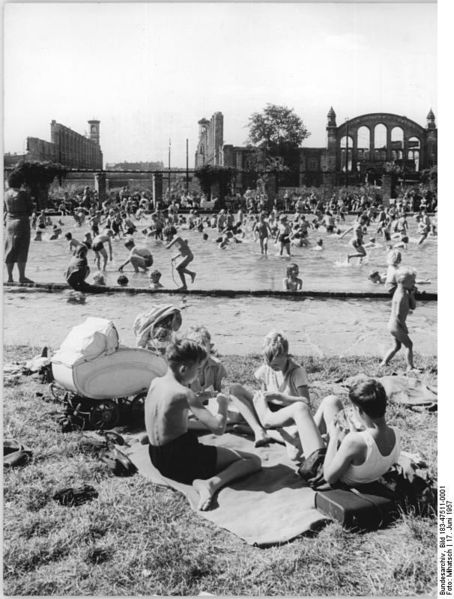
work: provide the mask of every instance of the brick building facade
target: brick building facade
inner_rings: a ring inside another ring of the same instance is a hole
[[[72,168],[103,169],[103,157],[99,142],[100,142],[100,121],[96,120],[89,120],[89,137],[86,137],[63,125],[53,120],[51,123],[51,141],[49,142],[38,138],[30,137],[27,138],[27,149],[26,160],[52,161],[60,163],[65,166]]]

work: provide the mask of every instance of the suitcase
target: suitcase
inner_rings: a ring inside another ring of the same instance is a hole
[[[363,490],[332,489],[325,491],[317,491],[315,497],[315,507],[323,514],[341,523],[344,528],[355,530],[375,530],[390,523],[398,514],[397,504],[393,499],[388,490],[378,484],[374,487],[367,487]]]

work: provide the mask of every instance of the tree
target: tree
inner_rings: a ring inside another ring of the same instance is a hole
[[[253,113],[249,119],[249,136],[248,143],[252,150],[249,162],[253,169],[260,173],[273,173],[278,177],[280,173],[284,175],[284,178],[297,180],[299,168],[299,148],[304,139],[310,135],[301,118],[296,114],[294,110],[287,107],[272,104],[268,104],[261,113]],[[286,172],[292,176],[286,176]]]
[[[249,119],[249,141],[253,146],[258,147],[273,155],[279,155],[278,151],[282,148],[284,144],[296,148],[300,146],[303,140],[307,138],[310,134],[305,127],[301,118],[291,109],[287,107],[272,104],[268,104],[261,113],[253,113]]]
[[[47,207],[49,187],[56,177],[59,177],[60,181],[66,176],[67,171],[60,163],[33,161],[20,161],[12,171],[17,172],[21,174],[25,183],[30,187],[32,197],[35,201],[39,210],[43,209]]]

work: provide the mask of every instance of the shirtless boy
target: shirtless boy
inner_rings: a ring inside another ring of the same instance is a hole
[[[138,273],[140,268],[143,272],[147,272],[147,270],[153,263],[153,258],[151,252],[146,248],[137,248],[134,243],[133,239],[128,239],[124,245],[130,252],[127,260],[120,266],[118,270],[122,272],[125,266],[130,263],[133,267],[135,272]]]
[[[201,510],[208,510],[216,492],[231,481],[236,480],[261,469],[261,464],[258,456],[228,449],[200,444],[196,435],[188,430],[188,416],[190,412],[215,434],[223,434],[226,425],[228,397],[219,393],[217,399],[219,407],[217,416],[211,413],[188,387],[196,378],[207,357],[206,350],[194,341],[184,339],[170,344],[165,352],[169,367],[166,374],[152,381],[145,403],[145,421],[149,442],[149,454],[152,462],[162,475],[182,483],[191,484],[199,496],[197,508]]]
[[[381,367],[387,365],[404,344],[406,351],[407,370],[414,370],[413,357],[413,344],[408,334],[408,329],[406,323],[407,316],[410,310],[414,310],[416,306],[415,297],[416,290],[415,285],[416,276],[414,272],[408,269],[403,269],[396,272],[396,279],[397,287],[392,298],[391,315],[388,324],[388,329],[394,339],[395,345],[386,355],[381,363]]]
[[[103,265],[102,270],[106,271],[106,268],[108,257],[106,250],[104,247],[104,243],[108,243],[109,253],[109,258],[112,262],[112,250],[111,237],[113,236],[113,232],[109,229],[93,238],[92,249],[95,253],[95,260],[98,270],[101,270],[100,265],[101,259],[101,255],[103,259]]]
[[[265,213],[260,213],[258,222],[255,223],[253,228],[254,238],[258,235],[259,240],[260,244],[261,254],[267,255],[268,251],[268,239],[271,234],[271,230],[268,223],[265,218]]]

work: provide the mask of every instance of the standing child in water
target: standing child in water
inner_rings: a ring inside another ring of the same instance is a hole
[[[282,256],[283,254],[283,250],[285,249],[288,256],[291,257],[290,249],[290,245],[291,229],[288,223],[287,216],[282,215],[278,226],[278,230],[276,238],[276,241],[279,241],[280,245],[280,251],[279,255]]]
[[[101,265],[101,255],[103,259],[103,263],[102,270],[105,272],[107,263],[108,257],[106,250],[104,247],[104,243],[108,243],[109,253],[109,258],[112,262],[112,250],[111,237],[113,236],[113,232],[109,229],[93,238],[92,249],[95,253],[95,260],[98,270],[101,270],[100,263]]]
[[[191,484],[199,496],[197,510],[208,510],[216,492],[231,481],[236,480],[261,469],[260,459],[255,455],[232,450],[221,446],[206,445],[199,443],[197,436],[188,431],[188,416],[190,412],[215,434],[222,434],[226,427],[228,398],[222,394],[217,395],[218,414],[214,415],[204,406],[202,401],[188,386],[196,379],[199,370],[207,359],[207,353],[203,347],[194,341],[184,339],[170,344],[165,352],[169,367],[165,375],[154,379],[149,389],[145,404],[145,421],[149,442],[149,452],[150,460],[163,476],[187,484]]]
[[[414,271],[407,269],[402,269],[396,273],[397,288],[392,298],[391,315],[388,324],[388,329],[394,339],[395,345],[386,355],[381,363],[381,366],[386,366],[400,349],[403,344],[406,349],[407,370],[414,370],[413,357],[413,344],[408,334],[408,329],[406,323],[407,316],[410,310],[414,310],[416,306],[415,297],[416,288],[415,283],[416,277]]]
[[[259,216],[259,220],[254,224],[253,229],[254,239],[255,241],[258,235],[260,244],[261,254],[267,255],[268,251],[268,243],[269,235],[271,235],[271,230],[269,225],[265,217],[265,213],[261,212]]]
[[[196,277],[196,273],[187,269],[187,267],[194,258],[193,254],[189,246],[187,241],[178,236],[173,239],[170,243],[166,245],[166,249],[170,249],[173,245],[177,245],[179,253],[171,259],[173,263],[176,259],[180,259],[177,264],[176,269],[180,277],[182,284],[181,290],[186,290],[187,288],[185,274],[189,274],[191,278],[191,282],[193,283]]]

